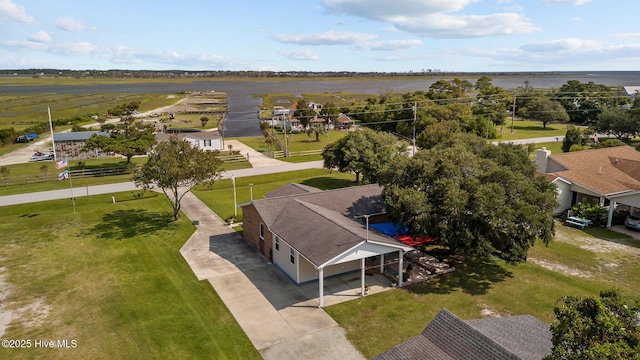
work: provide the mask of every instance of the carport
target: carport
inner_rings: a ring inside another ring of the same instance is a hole
[[[629,206],[633,208],[640,208],[640,191],[626,191],[615,194],[610,194],[606,196],[610,201],[607,222],[607,227],[611,227],[612,223],[613,215],[615,209],[617,205],[621,204]]]
[[[365,295],[365,272],[366,268],[365,263],[367,258],[380,256],[380,260],[379,264],[380,268],[380,272],[384,272],[384,262],[385,254],[389,254],[394,252],[398,252],[399,259],[398,286],[401,286],[403,282],[402,274],[403,264],[403,257],[405,252],[413,250],[411,246],[406,246],[400,243],[394,244],[373,241],[367,238],[366,240],[352,248],[316,267],[318,274],[319,307],[324,307],[324,272],[326,268],[355,261],[359,261],[360,265],[360,273],[361,283],[360,281],[361,296]]]

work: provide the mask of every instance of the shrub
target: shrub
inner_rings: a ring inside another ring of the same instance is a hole
[[[608,211],[598,204],[592,203],[578,203],[571,208],[572,213],[577,216],[591,220],[594,225],[601,226],[606,224],[608,213]]]

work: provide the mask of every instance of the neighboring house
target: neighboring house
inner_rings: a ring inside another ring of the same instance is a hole
[[[640,93],[640,86],[625,86],[623,87],[626,94],[631,97],[634,98]]]
[[[160,134],[156,135],[158,142],[167,141],[171,136],[175,136],[179,139],[188,141],[195,147],[202,150],[224,150],[223,140],[218,131],[193,131],[189,132],[185,132],[170,134]]]
[[[272,114],[274,117],[281,116],[289,116],[293,114],[293,110],[289,109],[285,109],[284,107],[280,106],[275,106],[273,109]]]
[[[308,102],[308,106],[314,110],[318,110],[322,109],[322,104],[313,102],[310,102],[309,104]]]
[[[555,209],[555,213],[560,213],[578,203],[596,203],[604,207],[609,207],[609,212],[607,226],[610,228],[614,209],[621,203],[633,208],[640,208],[640,152],[629,146],[614,147],[597,149],[551,155],[550,151],[543,148],[537,151],[535,160],[538,172],[544,174],[553,183],[557,185],[559,207]]]
[[[349,129],[354,123],[352,119],[348,116],[342,113],[340,113],[337,120],[335,127],[339,129]]]
[[[398,359],[415,360],[431,359],[444,360],[465,359],[490,360],[539,360],[551,354],[552,346],[550,327],[533,316],[526,315],[478,319],[463,321],[446,309],[442,309],[428,326],[417,336],[373,358],[375,360],[394,360]]]
[[[82,131],[80,132],[73,132],[57,133],[53,134],[53,142],[55,149],[56,157],[59,159],[66,158],[70,160],[73,159],[100,158],[106,157],[109,155],[100,149],[94,149],[86,151],[83,151],[86,141],[94,134],[110,137],[109,133],[96,131]]]
[[[257,200],[241,205],[243,213],[243,235],[247,241],[298,285],[318,281],[319,285],[319,306],[323,307],[323,282],[326,277],[360,270],[362,286],[364,287],[364,271],[366,259],[377,260],[381,267],[385,264],[385,259],[398,257],[398,268],[403,269],[403,254],[414,249],[393,238],[380,233],[365,225],[364,219],[384,213],[384,205],[379,184],[324,191],[308,186],[293,184],[288,184],[267,194],[265,199]],[[400,271],[398,284],[401,285],[403,280]]]

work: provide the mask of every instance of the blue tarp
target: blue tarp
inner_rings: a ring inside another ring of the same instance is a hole
[[[404,233],[400,225],[397,225],[392,222],[385,222],[387,223],[383,223],[369,224],[369,226],[389,236],[393,237]]]

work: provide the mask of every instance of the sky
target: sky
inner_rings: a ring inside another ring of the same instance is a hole
[[[63,0],[0,0],[0,69],[19,69],[42,68],[80,70],[196,70],[411,72],[435,70],[467,72],[640,70],[640,29],[637,25],[640,0],[282,0],[183,0],[179,1]]]

